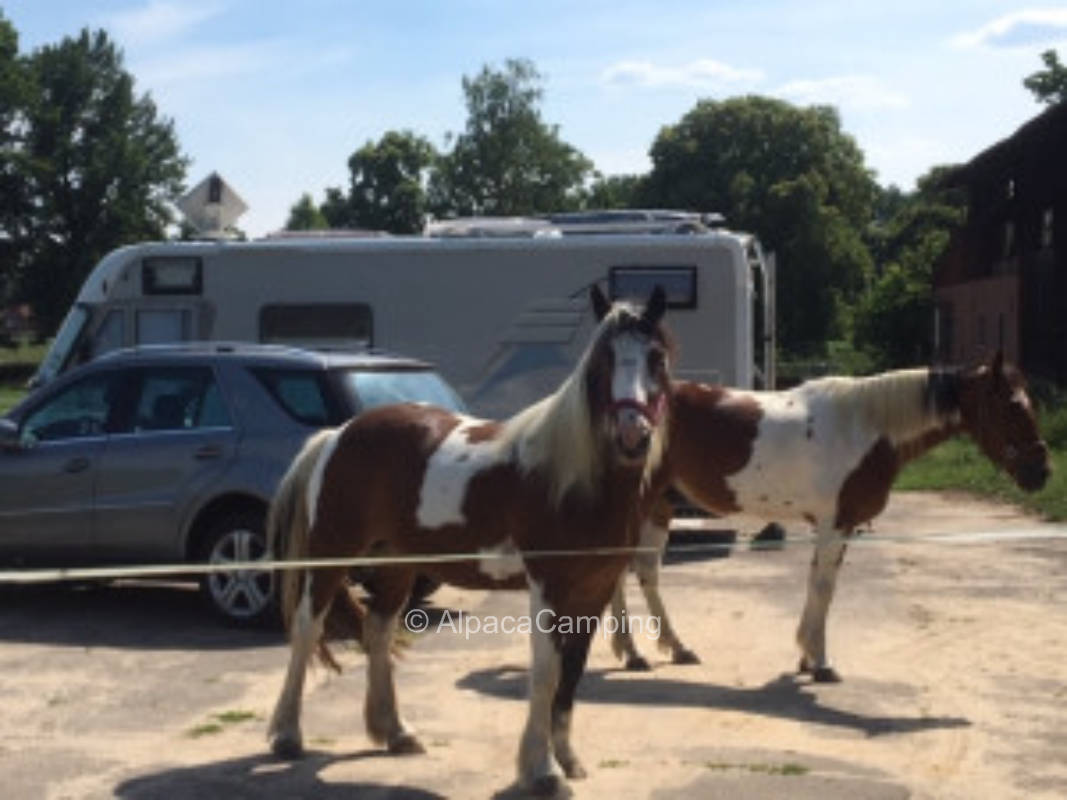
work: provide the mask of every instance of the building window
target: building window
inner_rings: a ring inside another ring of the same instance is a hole
[[[1042,250],[1052,250],[1054,241],[1054,211],[1051,207],[1044,210],[1042,214],[1042,220],[1040,246]]]
[[[1002,259],[1008,259],[1014,254],[1015,244],[1015,225],[1013,221],[1009,221],[1005,223],[1003,231],[1003,240]]]

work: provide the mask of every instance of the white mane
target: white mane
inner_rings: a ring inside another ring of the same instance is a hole
[[[797,390],[806,394],[810,402],[818,398],[827,400],[843,415],[853,415],[857,422],[861,422],[887,436],[894,445],[907,443],[944,424],[946,416],[938,411],[935,403],[929,402],[927,390],[930,378],[929,369],[920,368],[894,371],[864,378],[830,377],[812,380],[801,385]]]
[[[597,440],[597,431],[593,430],[584,380],[592,353],[607,328],[613,325],[622,312],[639,313],[626,304],[616,304],[596,329],[576,368],[554,393],[521,411],[504,423],[500,446],[515,453],[521,468],[526,472],[541,469],[549,482],[549,490],[553,502],[557,507],[572,488],[587,495],[591,493],[602,468]],[[646,475],[650,474],[662,452],[662,437],[657,429],[646,464]]]

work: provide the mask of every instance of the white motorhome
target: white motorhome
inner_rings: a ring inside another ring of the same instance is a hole
[[[331,348],[374,347],[431,361],[458,389],[476,413],[504,417],[555,388],[579,357],[594,322],[587,303],[588,286],[598,282],[612,298],[646,298],[654,285],[663,284],[669,300],[668,324],[680,342],[679,376],[745,387],[773,382],[773,344],[760,348],[756,337],[772,343],[773,257],[765,258],[753,235],[686,225],[684,233],[654,233],[655,226],[597,225],[594,220],[459,221],[430,229],[428,236],[390,237],[283,236],[254,241],[160,242],[123,247],[105,256],[86,279],[35,379],[43,383],[74,364],[118,347],[185,340],[254,341]],[[754,362],[758,351],[765,353],[761,370]]]

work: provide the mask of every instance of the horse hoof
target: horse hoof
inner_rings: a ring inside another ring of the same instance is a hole
[[[672,662],[677,665],[696,665],[702,662],[695,652],[687,648],[681,648],[673,653]]]
[[[413,734],[407,733],[402,733],[390,741],[388,745],[388,751],[394,755],[411,755],[424,754],[426,750],[419,740]]]
[[[562,799],[572,797],[572,793],[565,783],[561,776],[553,774],[539,776],[530,783],[529,794],[534,797],[553,798]]]
[[[806,657],[801,657],[797,669],[798,674],[804,675],[805,674],[810,674],[813,670],[812,664],[810,663]]]
[[[302,743],[299,738],[280,737],[274,739],[271,744],[271,748],[274,755],[278,758],[284,760],[296,760],[301,758],[304,754]]]
[[[842,681],[841,677],[833,667],[819,667],[812,670],[812,681],[818,683],[838,683]]]
[[[576,758],[568,762],[561,762],[561,766],[566,777],[571,780],[579,780],[587,777],[587,773],[584,767]]]
[[[625,668],[630,671],[651,671],[651,667],[648,661],[644,657],[638,656],[632,656],[626,661]]]

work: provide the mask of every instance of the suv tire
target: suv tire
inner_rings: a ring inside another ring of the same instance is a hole
[[[272,571],[239,570],[231,572],[214,572],[203,575],[200,582],[201,593],[217,615],[230,624],[242,627],[256,627],[272,623],[278,619],[278,582],[276,573]],[[263,512],[246,510],[223,514],[210,522],[200,547],[199,560],[211,564],[253,561],[266,557],[266,538]]]

